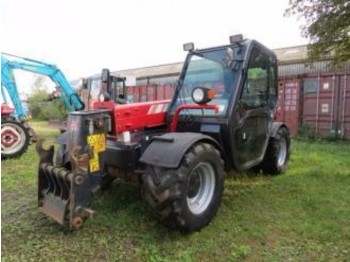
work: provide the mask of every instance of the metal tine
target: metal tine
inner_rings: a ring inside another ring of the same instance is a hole
[[[62,192],[63,188],[62,190],[62,185],[60,179],[58,175],[58,170],[60,170],[56,167],[54,167],[52,172],[55,180],[56,182],[56,186],[55,190],[56,188],[54,195],[55,193],[55,196],[61,197]]]
[[[70,203],[71,199],[71,186],[73,174],[72,172],[67,172],[65,175],[65,180],[64,180],[66,184],[67,188],[67,198]]]
[[[54,167],[53,166],[49,166],[50,177],[52,182],[52,192],[56,197],[57,193],[56,195],[57,189],[57,184],[56,177],[53,171],[54,169]]]
[[[59,178],[61,182],[62,190],[60,196],[63,200],[68,200],[69,196],[69,184],[68,186],[66,179],[66,175],[69,173],[63,168],[59,168],[57,172],[57,177]]]
[[[45,165],[41,167],[41,172],[43,175],[44,187],[43,187],[45,192],[42,192],[46,194],[49,192],[50,185],[49,181],[50,181],[49,175],[47,169],[47,164],[45,164]]]
[[[47,169],[46,167],[44,171],[47,179],[48,188],[47,186],[47,189],[46,194],[49,193],[55,192],[54,191],[54,181],[52,180],[51,173],[51,169],[49,165],[48,164]]]

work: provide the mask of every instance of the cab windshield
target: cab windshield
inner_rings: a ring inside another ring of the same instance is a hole
[[[192,96],[192,92],[195,87],[204,87],[213,89],[217,92],[215,98],[207,104],[219,105],[219,115],[225,115],[228,107],[231,96],[233,93],[233,83],[236,76],[238,61],[237,59],[239,48],[225,48],[221,50],[214,50],[196,54],[192,54],[189,60],[187,68],[185,72],[181,89],[171,111],[175,110],[175,108],[182,104],[193,104]],[[201,115],[215,115],[213,110],[184,110],[182,114]]]
[[[101,91],[100,92],[101,86],[101,80],[98,78],[94,79],[92,79],[90,86],[90,99],[94,101],[98,101],[98,96]]]

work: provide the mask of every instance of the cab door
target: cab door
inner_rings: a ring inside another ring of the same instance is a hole
[[[236,105],[233,120],[234,121],[232,130],[233,144],[233,160],[237,168],[243,170],[254,166],[262,161],[268,141],[268,133],[269,125],[272,121],[273,116],[271,108],[272,100],[275,99],[272,94],[276,87],[276,70],[275,59],[264,50],[256,46],[252,48],[247,68],[244,72],[243,83],[238,95],[238,100]]]

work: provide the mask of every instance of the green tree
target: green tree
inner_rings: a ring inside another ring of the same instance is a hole
[[[350,0],[289,0],[289,7],[284,14],[288,16],[295,15],[304,20],[305,22],[301,29],[302,29],[302,35],[309,39],[310,43],[308,46],[308,54],[311,61],[313,61],[327,57],[332,57],[333,65],[341,65],[343,62],[350,61]]]
[[[56,99],[52,100],[47,90],[48,88],[43,85],[43,81],[41,77],[38,77],[35,82],[33,86],[35,87],[34,92],[30,95],[28,103],[33,117],[34,119],[43,120],[63,120],[67,118],[67,113],[65,108],[63,104],[60,99]]]
[[[36,90],[35,90],[33,94],[29,97],[28,102],[30,110],[34,119],[43,120],[63,120],[67,118],[67,113],[65,108],[60,99],[50,100],[49,102],[49,95],[46,91],[38,89]]]

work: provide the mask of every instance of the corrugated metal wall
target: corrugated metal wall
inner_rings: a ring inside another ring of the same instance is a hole
[[[304,62],[301,62],[289,64],[281,64],[281,62],[278,66],[278,71],[279,77],[294,76],[309,74],[329,73],[336,72],[346,72],[350,71],[350,63],[348,63],[344,64],[341,68],[337,69],[332,68],[330,65],[329,61],[322,61],[318,62],[315,62],[311,64],[308,64]]]

